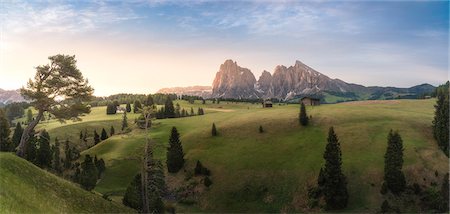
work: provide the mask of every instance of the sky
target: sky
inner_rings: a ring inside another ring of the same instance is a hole
[[[385,86],[408,87],[424,83],[439,85],[448,79],[449,45],[449,1],[228,1],[174,1],[168,0],[86,1],[19,1],[0,0],[0,89],[16,89],[22,87],[35,73],[34,67],[48,63],[48,56],[59,54],[75,55],[78,67],[94,88],[96,96],[104,96],[119,93],[153,93],[164,87],[203,85],[211,85],[219,66],[227,59],[232,59],[242,67],[250,68],[257,80],[264,69],[272,73],[277,65],[291,66],[299,60],[329,77],[369,86]]]

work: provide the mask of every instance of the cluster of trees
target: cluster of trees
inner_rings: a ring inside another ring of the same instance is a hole
[[[174,106],[172,99],[168,98],[165,103],[164,105],[165,106],[160,108],[156,111],[155,116],[158,119],[172,118],[187,117],[196,115],[196,114],[193,108],[191,106],[190,110],[186,110],[179,105],[178,103]],[[204,115],[204,109],[199,107],[197,110],[197,115]]]
[[[110,128],[110,132],[109,136],[105,128],[102,128],[102,129],[99,135],[97,131],[98,130],[94,130],[93,135],[93,144],[95,145],[101,142],[102,141],[108,139],[110,135],[111,136],[115,134],[115,129],[112,125]],[[88,140],[88,136],[87,129],[85,129],[83,133],[83,131],[80,131],[79,138],[79,140],[83,142],[87,142]]]
[[[201,162],[198,160],[196,164],[196,166],[194,170],[194,175],[197,176],[204,176],[203,183],[206,187],[210,187],[208,186],[212,185],[212,181],[209,176],[211,175],[211,174],[210,170],[203,166]]]
[[[4,110],[7,118],[10,123],[15,119],[18,118],[22,117],[25,113],[25,109],[27,109],[30,105],[29,103],[25,102],[19,102],[17,103],[10,103],[3,107]]]
[[[98,179],[100,179],[102,174],[105,170],[106,168],[105,163],[103,159],[97,159],[97,156],[94,157],[94,159],[89,155],[85,155],[85,159],[84,160],[81,164],[81,169],[77,166],[74,180],[79,183],[82,187],[83,188],[89,191],[95,188],[95,187],[97,183]]]
[[[106,114],[109,115],[116,114],[117,110],[117,106],[119,106],[115,103],[108,103],[107,106],[106,110]]]
[[[433,135],[437,142],[439,146],[444,152],[449,157],[449,92],[449,80],[447,83],[436,88],[436,92],[437,102],[435,106],[435,114],[433,122]]]
[[[149,106],[153,104],[162,105],[165,103],[166,99],[170,98],[173,100],[177,99],[177,95],[175,94],[161,94],[161,93],[145,95],[146,94],[127,94],[121,93],[123,94],[119,94],[111,95],[107,97],[93,97],[89,104],[93,107],[100,106],[106,106],[110,103],[117,102],[119,106],[121,104],[134,103],[135,101],[139,101],[142,105]],[[151,101],[153,102],[148,103],[149,99],[153,100]]]

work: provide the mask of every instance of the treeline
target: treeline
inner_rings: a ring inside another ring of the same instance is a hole
[[[149,105],[154,104],[159,105],[163,105],[168,98],[174,100],[178,98],[176,94],[164,94],[159,93],[155,94],[151,94],[147,95],[143,94],[119,94],[111,95],[107,97],[94,97],[92,101],[89,103],[92,107],[99,106],[105,106],[109,104],[110,103],[117,103],[118,105],[122,104],[133,103],[137,101],[145,105]],[[149,103],[150,99],[153,103]]]
[[[450,94],[449,87],[449,80],[447,83],[440,86],[436,88],[435,95],[436,93],[437,101],[435,107],[435,114],[432,125],[433,129],[433,135],[437,142],[439,146],[444,152],[448,158],[449,154],[449,92]]]

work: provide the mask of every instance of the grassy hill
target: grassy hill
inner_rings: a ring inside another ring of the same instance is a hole
[[[114,213],[135,212],[115,202],[110,202],[104,199],[99,195],[84,190],[74,184],[69,182],[43,170],[24,160],[10,153],[1,152],[0,155],[0,213]]]
[[[107,167],[104,178],[100,181],[95,190],[102,193],[112,194],[114,200],[120,200],[127,186],[139,169],[141,155],[146,135],[152,139],[156,146],[155,157],[165,162],[166,148],[171,127],[176,126],[180,133],[187,162],[185,170],[192,171],[198,159],[211,170],[213,184],[207,191],[200,193],[196,204],[189,206],[177,204],[177,211],[268,212],[293,211],[305,211],[308,187],[315,184],[322,163],[328,128],[333,125],[341,142],[343,158],[343,169],[348,179],[348,186],[350,197],[347,211],[366,212],[379,210],[382,199],[380,188],[382,182],[387,136],[390,129],[399,130],[404,142],[404,171],[408,182],[428,185],[432,182],[440,183],[442,176],[448,169],[448,159],[438,148],[432,137],[431,128],[435,100],[391,100],[389,101],[369,101],[324,105],[307,108],[308,114],[312,116],[311,125],[305,128],[298,125],[299,105],[276,105],[272,108],[263,109],[260,105],[244,103],[240,104],[222,102],[218,104],[190,104],[180,100],[181,106],[186,109],[201,107],[205,109],[206,115],[183,118],[156,120],[149,133],[136,129],[127,134],[114,136],[87,150],[82,154],[93,154],[105,159]],[[78,139],[79,131],[85,128],[104,127],[120,123],[120,115],[105,115],[104,107],[95,108],[82,122],[54,125],[50,121],[47,127],[52,137],[66,135]],[[215,122],[219,133],[219,137],[211,137],[211,124]],[[176,175],[169,175],[169,185],[174,178],[186,177],[186,173],[181,172]],[[258,129],[261,124],[266,132],[259,134]],[[130,114],[128,118],[132,121],[136,115]],[[439,171],[439,177],[434,176],[435,171]]]

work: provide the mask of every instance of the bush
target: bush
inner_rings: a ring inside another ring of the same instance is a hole
[[[208,187],[212,185],[212,181],[210,179],[208,175],[207,178],[206,176],[204,180],[204,184],[207,188]]]

